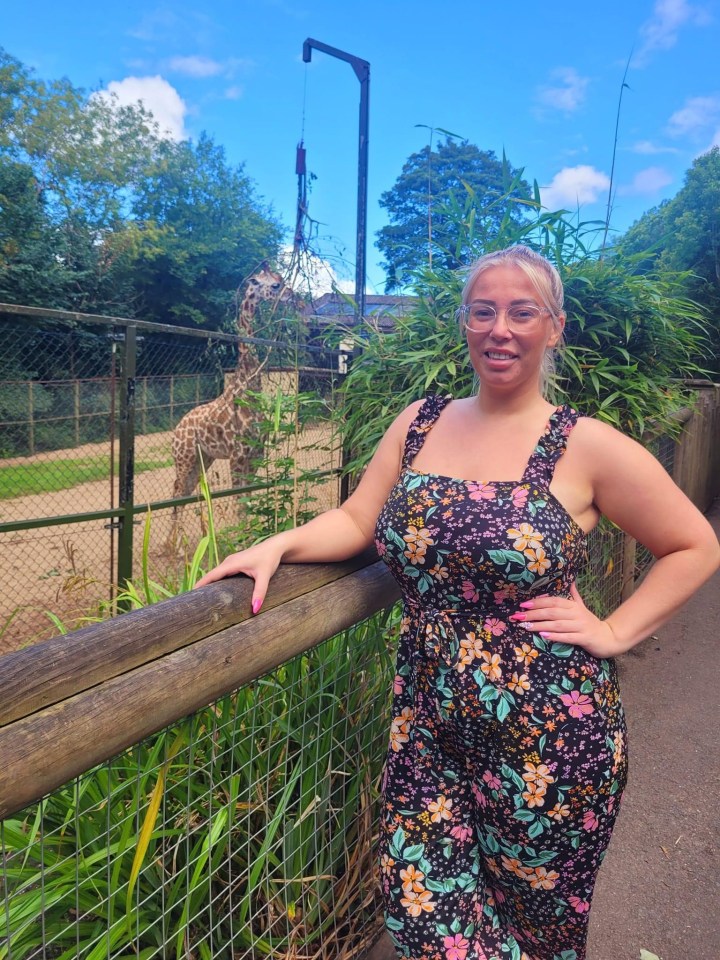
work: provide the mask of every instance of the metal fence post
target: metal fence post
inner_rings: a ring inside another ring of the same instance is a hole
[[[133,556],[133,533],[135,426],[137,328],[133,325],[128,325],[125,329],[125,334],[122,350],[122,358],[119,429],[119,507],[122,511],[118,521],[118,532],[117,584],[119,589],[123,590],[132,576]],[[127,604],[118,603],[118,609],[127,609]]]

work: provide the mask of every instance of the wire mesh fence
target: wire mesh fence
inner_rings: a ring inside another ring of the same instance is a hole
[[[145,505],[153,509],[150,567],[161,579],[173,571],[204,530],[205,518],[199,505],[168,502],[197,493],[197,477],[180,477],[180,457],[194,457],[200,429],[204,429],[203,459],[211,492],[217,499],[215,521],[231,544],[271,530],[281,504],[302,520],[338,503],[341,451],[333,424],[341,366],[338,354],[310,344],[285,322],[281,327],[285,340],[259,340],[99,318],[78,318],[0,312],[4,348],[0,363],[0,546],[4,561],[4,587],[0,601],[0,651],[54,634],[59,626],[44,611],[67,623],[111,605],[119,582],[138,571]],[[251,454],[240,472],[231,470],[234,448],[247,441]],[[229,411],[229,422],[221,433],[222,413]],[[194,431],[182,432],[191,415]],[[276,491],[263,497],[257,488]]]
[[[380,614],[327,641],[77,779],[0,824],[2,871],[0,914],[0,956],[13,960],[46,957],[99,958],[159,957],[297,960],[341,960],[361,956],[380,931],[374,859],[378,787],[389,722],[387,690],[392,680],[392,615]]]

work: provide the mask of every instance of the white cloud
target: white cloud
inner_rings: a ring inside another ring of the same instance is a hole
[[[242,86],[234,85],[227,88],[224,92],[224,98],[230,100],[236,100],[241,98],[244,91]]]
[[[561,208],[568,208],[573,209],[580,205],[597,201],[601,193],[607,191],[610,185],[609,177],[604,173],[587,164],[564,168],[556,174],[550,184],[540,187],[541,199],[543,206],[550,210],[557,210]]]
[[[655,144],[651,141],[647,140],[641,140],[632,145],[629,149],[634,153],[646,155],[653,155],[667,153],[675,154],[680,152],[679,148]]]
[[[652,16],[640,27],[641,46],[637,54],[633,59],[633,65],[637,67],[644,66],[648,61],[652,53],[672,48],[677,41],[679,30],[687,24],[700,25],[706,24],[709,19],[707,12],[701,7],[690,3],[686,0],[656,0]]]
[[[573,67],[559,67],[551,72],[550,77],[559,83],[546,85],[539,88],[537,94],[537,99],[543,106],[569,113],[574,112],[584,102],[586,88],[589,82],[589,78],[581,77]]]
[[[201,78],[215,76],[223,71],[223,64],[210,58],[197,55],[191,56],[177,56],[172,58],[169,62],[169,69],[174,72],[197,78]]]
[[[173,86],[160,75],[140,77],[129,76],[120,81],[113,81],[108,84],[106,91],[99,92],[96,96],[114,95],[122,106],[135,104],[139,101],[152,114],[160,129],[161,134],[173,140],[178,141],[186,138],[187,134],[184,128],[184,118],[188,111],[186,104]]]
[[[319,298],[323,294],[337,291],[354,295],[355,287],[354,280],[340,278],[330,262],[317,255],[307,252],[300,253],[299,258],[295,255],[291,246],[287,246],[281,251],[280,260],[281,270],[289,286],[302,298],[310,300]]]
[[[688,98],[682,108],[671,115],[666,128],[668,133],[674,137],[686,136],[700,133],[715,123],[720,114],[720,95]]]
[[[642,195],[655,193],[672,182],[673,178],[663,167],[652,166],[639,171],[634,177],[631,183],[620,187],[617,192],[623,195]]]

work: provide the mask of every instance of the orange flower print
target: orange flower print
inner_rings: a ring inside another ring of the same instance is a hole
[[[552,809],[547,811],[547,816],[560,822],[564,817],[568,817],[570,814],[570,807],[566,804],[559,802],[554,805]]]
[[[512,691],[522,694],[530,689],[530,683],[526,674],[517,675],[519,674],[515,671],[512,675],[512,679],[508,683],[508,688]]]
[[[502,661],[499,654],[491,654],[487,651],[482,651],[482,657],[486,662],[480,665],[482,671],[490,681],[500,681],[502,674],[500,666]]]
[[[525,879],[526,875],[522,866],[519,860],[515,858],[509,858],[503,854],[501,857],[503,867],[508,871],[512,872],[516,876],[521,879]]]
[[[527,643],[522,643],[521,645],[514,648],[515,656],[516,661],[523,663],[526,668],[530,666],[533,660],[538,657],[539,651]]]
[[[393,866],[395,865],[396,861],[387,854],[383,854],[380,860],[380,867],[383,873],[387,876],[391,875]]]
[[[408,742],[409,738],[408,734],[411,728],[413,719],[413,711],[411,707],[405,707],[398,716],[394,718],[391,724],[390,735],[390,744],[393,751],[398,752],[401,750],[404,743]]]
[[[535,550],[527,549],[523,552],[530,562],[527,565],[529,570],[536,573],[541,576],[548,570],[551,564],[542,547],[537,547]]]
[[[447,568],[438,563],[436,564],[428,571],[430,575],[440,582],[445,579],[449,579],[449,572]]]
[[[448,820],[452,819],[452,813],[450,809],[452,805],[452,799],[448,799],[443,795],[439,795],[436,801],[429,802],[427,808],[431,813],[431,820],[436,823],[439,823],[443,820]]]
[[[424,879],[425,875],[414,867],[411,863],[406,869],[401,869],[400,874],[403,890],[406,895],[412,892],[419,893],[425,889],[421,881]]]
[[[408,549],[404,551],[404,556],[414,565],[425,565],[426,550],[425,546],[412,543],[408,543]]]
[[[400,901],[401,905],[405,907],[410,915],[415,918],[421,916],[422,912],[432,912],[435,907],[435,903],[431,901],[432,895],[431,891],[424,890],[420,892],[406,892],[404,897]]]
[[[468,632],[460,640],[460,647],[456,669],[458,672],[463,673],[466,667],[472,664],[474,660],[479,659],[482,654],[482,639],[477,636],[474,632]]]
[[[526,801],[528,808],[543,806],[545,801],[546,787],[544,783],[528,783],[526,791],[522,792],[522,798]]]
[[[549,871],[544,867],[536,867],[534,870],[534,875],[527,875],[531,885],[534,889],[544,889],[549,890],[554,888],[556,880],[559,879],[559,873],[551,870]]]
[[[513,545],[515,550],[522,551],[529,549],[536,549],[541,547],[541,542],[544,538],[544,534],[535,531],[531,524],[527,523],[521,523],[518,528],[509,528],[507,531],[508,536],[515,539]]]
[[[526,772],[522,775],[524,780],[529,783],[544,784],[550,784],[556,781],[546,764],[541,763],[537,765],[531,762],[525,762],[524,767]]]
[[[428,530],[424,527],[419,527],[411,524],[407,526],[407,533],[403,538],[408,545],[404,555],[413,565],[424,564],[427,547],[433,544],[432,538]]]

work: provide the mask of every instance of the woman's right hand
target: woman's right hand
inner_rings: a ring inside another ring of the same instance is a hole
[[[284,550],[277,537],[273,537],[249,548],[230,555],[217,566],[204,575],[195,585],[196,589],[224,578],[242,573],[254,579],[251,607],[253,615],[258,613],[264,600],[270,579],[276,571],[282,559]]]

